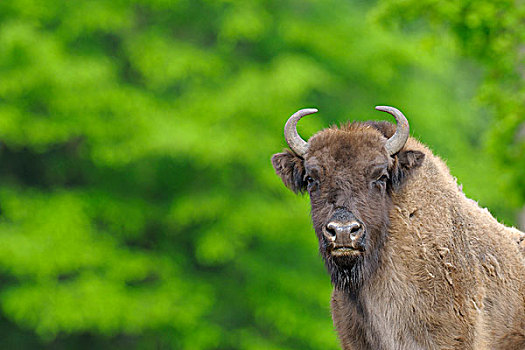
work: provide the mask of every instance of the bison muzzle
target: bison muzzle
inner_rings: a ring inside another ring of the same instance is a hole
[[[403,114],[394,107],[375,107],[396,117],[397,126],[387,122],[354,122],[320,131],[305,142],[296,131],[297,122],[304,116],[315,113],[317,109],[303,109],[292,115],[285,124],[285,137],[290,149],[272,156],[272,164],[286,186],[294,192],[309,192],[312,220],[319,243],[319,249],[334,286],[331,303],[332,318],[343,348],[383,350],[397,349],[525,349],[525,255],[519,243],[524,241],[524,234],[516,229],[503,226],[487,211],[465,196],[443,161],[422,144],[409,136],[409,124]]]

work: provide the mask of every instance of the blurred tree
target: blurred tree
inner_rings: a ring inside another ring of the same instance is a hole
[[[474,64],[456,59],[447,40],[427,51],[416,30],[410,35],[388,32],[366,19],[373,4],[357,1],[221,1],[103,0],[55,1],[18,0],[0,2],[0,165],[0,271],[2,278],[0,332],[5,348],[102,349],[135,348],[220,349],[336,349],[338,345],[329,314],[330,282],[317,255],[317,244],[309,223],[307,200],[288,193],[274,174],[268,159],[285,145],[281,132],[286,118],[300,107],[318,106],[321,114],[304,120],[299,127],[305,137],[330,123],[351,119],[388,118],[372,110],[377,103],[398,106],[409,116],[413,132],[447,159],[453,171],[465,185],[466,192],[507,219],[513,208],[500,203],[510,194],[493,186],[501,170],[485,159],[478,135],[487,131],[490,118],[469,104],[481,74]]]

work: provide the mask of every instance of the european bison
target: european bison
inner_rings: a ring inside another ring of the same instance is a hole
[[[355,122],[322,130],[305,142],[296,131],[297,122],[305,115],[316,113],[317,109],[303,109],[291,116],[285,126],[285,137],[290,149],[272,156],[272,164],[286,186],[296,193],[307,191],[310,195],[313,226],[319,241],[320,251],[334,286],[331,303],[333,321],[344,349],[507,349],[512,350],[525,349],[525,255],[520,251],[519,244],[524,234],[518,230],[501,225],[490,214],[464,195],[443,161],[422,144],[409,136],[409,125],[402,113],[393,107],[375,107],[393,115],[398,127],[388,122]]]

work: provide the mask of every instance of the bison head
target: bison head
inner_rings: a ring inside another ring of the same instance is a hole
[[[411,172],[422,164],[424,157],[423,152],[406,149],[405,145],[409,134],[409,126],[407,120],[399,110],[391,107],[376,107],[376,109],[392,114],[397,122],[397,127],[387,122],[356,122],[323,130],[312,136],[308,142],[301,139],[296,130],[297,123],[303,116],[317,112],[317,109],[303,109],[291,116],[285,126],[285,138],[291,150],[276,154],[272,158],[273,167],[286,186],[296,193],[307,191],[310,197],[312,221],[319,241],[320,251],[336,288],[354,292],[374,271],[380,264],[382,247],[388,238],[389,214],[392,204],[392,197],[395,192],[400,190]]]

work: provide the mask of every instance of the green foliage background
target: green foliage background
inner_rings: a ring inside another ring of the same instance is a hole
[[[317,254],[317,245],[309,220],[307,199],[289,193],[274,174],[268,159],[286,146],[281,132],[287,117],[301,107],[316,106],[321,112],[300,122],[299,131],[306,137],[331,124],[348,120],[389,119],[372,109],[376,105],[393,105],[403,110],[411,122],[412,133],[445,159],[467,194],[509,224],[515,223],[515,213],[525,200],[523,140],[516,136],[523,123],[523,83],[518,73],[523,33],[501,11],[519,14],[513,2],[499,1],[494,10],[473,10],[476,26],[458,14],[470,13],[470,1],[460,1],[464,6],[455,13],[433,1],[419,7],[411,0],[399,2],[263,0],[235,1],[94,0],[64,1],[9,0],[0,2],[0,274],[0,333],[2,348],[31,349],[338,349],[329,313],[330,281]],[[510,33],[503,44],[499,42],[501,32]],[[485,38],[482,33],[495,29],[496,33]]]

